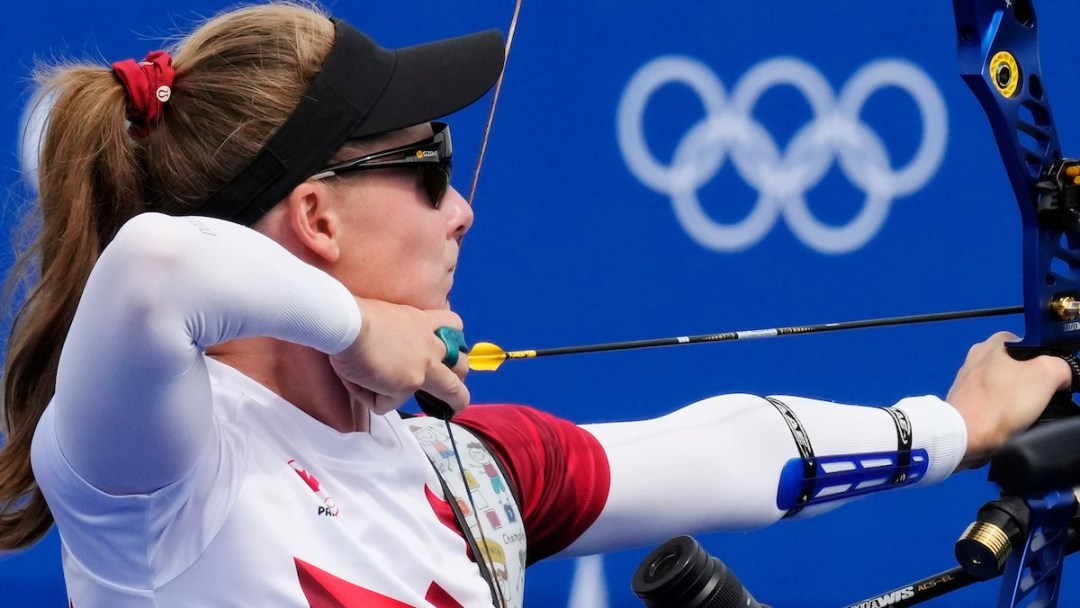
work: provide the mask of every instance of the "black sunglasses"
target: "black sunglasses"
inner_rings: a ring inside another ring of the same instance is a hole
[[[449,127],[446,123],[431,122],[434,133],[432,137],[423,141],[343,161],[323,168],[307,179],[318,180],[355,171],[394,168],[412,168],[420,171],[422,185],[432,207],[437,209],[449,188],[452,164],[452,143]]]

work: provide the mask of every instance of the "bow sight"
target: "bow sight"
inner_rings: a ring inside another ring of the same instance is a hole
[[[1046,168],[1035,186],[1036,206],[1037,215],[1045,224],[1065,233],[1080,234],[1080,161],[1069,159],[1056,161]],[[1051,302],[1051,308],[1055,316],[1064,321],[1075,321],[1080,315],[1080,293],[1058,293]]]
[[[1035,185],[1036,205],[1036,212],[1046,225],[1051,226],[1058,230],[1080,234],[1080,161],[1071,159],[1055,161],[1045,169]],[[1075,314],[1070,318],[1076,318]]]
[[[1042,223],[1065,235],[1072,234],[1080,234],[1080,161],[1072,159],[1056,160],[1044,169],[1040,178],[1034,186],[1036,213]],[[1050,310],[1059,321],[1074,322],[1080,317],[1080,294],[1074,291],[1056,292],[1050,301]],[[1072,324],[1072,330],[1076,329],[1080,324]]]

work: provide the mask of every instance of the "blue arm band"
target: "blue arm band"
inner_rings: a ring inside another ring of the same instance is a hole
[[[850,498],[914,483],[924,476],[929,466],[929,458],[925,449],[852,454],[805,458],[792,458],[785,464],[780,477],[777,496],[777,508],[786,511],[797,510],[806,506]]]

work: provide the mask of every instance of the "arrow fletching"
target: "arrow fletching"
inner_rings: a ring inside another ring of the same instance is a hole
[[[502,348],[495,344],[487,342],[477,342],[469,352],[469,366],[472,371],[496,371],[507,358],[507,354]]]

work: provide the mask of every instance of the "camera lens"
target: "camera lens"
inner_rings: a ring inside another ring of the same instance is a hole
[[[688,536],[680,536],[667,541],[649,554],[638,567],[631,582],[633,590],[648,608],[744,608],[748,606],[759,606],[725,565],[716,558],[709,556],[696,540]]]
[[[662,554],[654,561],[649,563],[642,579],[647,583],[653,583],[664,578],[671,570],[677,566],[679,557],[681,554],[681,547],[675,547],[673,551]]]

